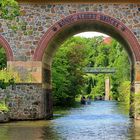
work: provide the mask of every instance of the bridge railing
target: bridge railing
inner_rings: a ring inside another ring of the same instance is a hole
[[[110,73],[115,73],[116,72],[116,68],[99,68],[89,67],[85,67],[84,70],[85,73],[90,73],[97,74],[101,73],[105,74]]]

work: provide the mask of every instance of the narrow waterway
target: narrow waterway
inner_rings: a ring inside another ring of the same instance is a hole
[[[125,107],[121,105],[121,106],[116,103],[117,102],[109,101],[96,101],[91,103],[91,105],[84,105],[78,108],[75,108],[71,109],[67,115],[60,117],[54,119],[49,121],[33,121],[13,122],[4,124],[0,124],[0,140],[140,140],[140,121],[133,121],[133,120],[129,118],[128,112],[126,111]]]

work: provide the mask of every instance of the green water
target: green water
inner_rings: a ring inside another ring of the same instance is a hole
[[[129,118],[128,111],[124,105],[119,105],[115,102],[111,101],[96,101],[89,105],[84,105],[80,107],[70,109],[67,113],[67,115],[63,115],[62,117],[58,117],[52,120],[46,121],[31,121],[13,122],[4,124],[0,124],[0,140],[140,140],[140,121],[135,121]]]

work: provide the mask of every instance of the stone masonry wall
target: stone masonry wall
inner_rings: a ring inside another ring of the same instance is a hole
[[[8,62],[8,66],[9,65],[24,72],[21,73],[25,74],[24,70],[26,67],[30,73],[31,70],[31,76],[36,75],[35,79],[41,84],[16,84],[13,91],[10,87],[5,90],[0,90],[0,100],[8,97],[8,101],[7,103],[10,108],[10,119],[39,119],[44,118],[44,96],[42,86],[42,70],[41,72],[42,66],[41,62],[37,62],[33,63],[32,60],[35,50],[38,46],[39,41],[51,26],[59,20],[71,14],[82,12],[99,12],[110,16],[118,19],[124,23],[127,27],[131,29],[131,30],[137,38],[140,43],[140,4],[78,4],[71,4],[69,3],[65,4],[20,4],[20,10],[21,16],[17,17],[16,19],[12,21],[0,19],[0,34],[6,39],[10,46],[13,52],[14,58],[14,62]],[[48,82],[46,87],[52,87]]]
[[[55,4],[57,5],[51,4],[20,4],[21,8],[21,16],[17,18],[13,21],[11,21],[0,19],[0,34],[7,40],[11,47],[14,55],[14,59],[19,61],[23,61],[32,60],[33,55],[38,45],[38,43],[41,38],[45,33],[51,25],[52,25],[57,21],[69,15],[74,13],[92,11],[96,12],[100,12],[108,15],[118,19],[121,21],[128,27],[133,31],[140,43],[140,4],[87,4]]]
[[[18,84],[13,87],[14,89],[13,91],[11,86],[6,89],[0,89],[0,100],[5,100],[9,108],[10,112],[9,111],[10,119],[19,120],[37,119],[41,119],[44,118],[43,101],[44,99],[42,91],[42,85],[40,84]]]

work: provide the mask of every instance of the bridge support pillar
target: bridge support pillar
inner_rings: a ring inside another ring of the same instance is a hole
[[[51,70],[50,65],[43,65],[43,69],[42,73],[43,71],[42,77],[43,75],[43,80],[42,78],[43,82],[43,86],[44,94],[43,92],[44,96],[44,102],[45,108],[44,106],[45,111],[44,109],[45,114],[45,118],[48,119],[52,118],[53,114],[53,106],[52,91],[51,76]]]
[[[52,118],[53,114],[53,110],[52,112],[53,108],[52,110],[53,106],[52,101],[52,90],[50,89],[51,90],[48,89],[44,89],[44,93],[43,91],[44,97],[44,110],[45,108],[44,113],[45,119],[49,119]]]
[[[131,110],[130,108],[131,117],[132,116],[136,119],[140,119],[140,62],[136,62],[135,69],[135,81],[136,82],[132,83],[131,88],[132,88],[131,93],[131,97],[130,101],[132,102],[130,102],[131,108],[130,106]]]
[[[50,65],[46,65],[46,64],[42,66],[42,62],[40,61],[8,61],[7,64],[7,68],[16,75],[18,74],[19,79],[14,86],[14,90],[13,88],[12,90],[10,86],[6,91],[9,95],[8,101],[7,103],[10,108],[10,119],[17,120],[23,120],[44,119],[48,119],[52,117],[52,99],[51,74]],[[0,96],[4,96],[6,94],[1,94],[1,90],[0,92]]]
[[[109,100],[110,87],[110,81],[108,76],[105,80],[105,100]]]
[[[132,94],[131,97],[131,105],[132,111],[131,109],[134,118],[136,119],[140,119],[140,81],[135,81],[134,86],[135,90],[134,93],[130,93]]]

